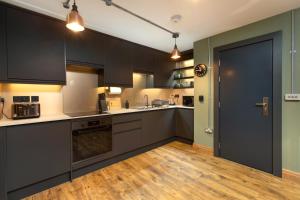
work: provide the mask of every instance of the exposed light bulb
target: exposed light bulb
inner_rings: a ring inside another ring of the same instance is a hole
[[[85,30],[84,25],[83,19],[82,18],[79,14],[75,1],[74,2],[71,12],[67,15],[66,23],[66,27],[71,30],[75,32],[79,32]]]

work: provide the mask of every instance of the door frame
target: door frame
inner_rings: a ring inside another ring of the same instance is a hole
[[[219,123],[220,119],[219,112],[219,60],[220,52],[226,50],[239,47],[270,40],[274,41],[273,42],[273,142],[272,140],[273,146],[273,175],[281,177],[282,175],[282,32],[280,31],[249,39],[218,47],[213,49],[214,55],[213,61],[214,63],[214,155],[220,158],[219,142],[220,136]]]

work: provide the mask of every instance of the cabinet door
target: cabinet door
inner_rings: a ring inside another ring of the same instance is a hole
[[[6,12],[5,8],[0,5],[0,81],[4,81],[6,79],[7,69],[7,65],[6,58],[7,60],[6,47],[6,25],[5,18]]]
[[[7,128],[7,183],[8,191],[12,191],[19,188],[45,180],[70,171],[71,163],[71,136],[70,123],[67,121],[62,121],[60,122],[43,123],[28,125],[11,127]]]
[[[27,12],[21,9],[7,8],[7,56],[8,62],[7,77],[9,81],[16,82],[33,82],[65,84],[66,77],[65,72],[65,66],[64,29],[64,23],[60,21],[29,12]]]
[[[137,129],[129,131],[128,131],[116,134],[113,135],[113,140],[114,148],[113,153],[114,151],[114,155],[118,155],[132,151],[141,147],[141,139],[142,135],[141,133],[141,129]]]
[[[169,88],[171,87],[172,79],[172,74],[173,70],[175,67],[175,62],[171,60],[170,55],[167,53],[161,52],[157,52],[156,57],[156,62],[154,74],[154,87],[157,88]]]
[[[194,140],[194,110],[190,109],[177,109],[176,114],[176,135],[183,138],[191,140]]]
[[[143,128],[142,141],[143,145],[147,145],[155,143],[171,137],[175,135],[175,126],[174,124],[175,120],[174,115],[175,117],[175,111],[174,109],[171,109],[167,110],[152,111],[144,112],[143,115]]]
[[[67,29],[66,30],[66,58],[68,63],[83,63],[100,65],[104,66],[105,65],[106,53],[108,47],[107,42],[107,41],[109,37],[105,35],[92,30],[87,29],[84,31],[75,33]]]
[[[155,61],[156,50],[143,46],[139,45],[134,45],[133,56],[133,67],[134,71],[145,72],[150,73],[154,73],[154,69],[156,64]]]
[[[131,87],[133,86],[133,82],[132,57],[132,44],[128,42],[113,38],[112,37],[109,41],[109,43],[108,54],[104,71],[104,82],[106,86],[116,86]]]
[[[6,166],[6,129],[4,128],[0,128],[0,199],[6,200],[7,199],[6,186],[5,182],[6,176],[5,170]]]

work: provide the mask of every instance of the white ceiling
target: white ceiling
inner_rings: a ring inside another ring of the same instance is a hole
[[[193,42],[216,34],[242,26],[292,9],[300,7],[300,0],[113,0],[113,2],[122,6],[158,24],[181,34],[178,40],[178,47],[182,50],[187,50],[193,48]],[[170,34],[129,15],[113,7],[107,7],[102,0],[76,0],[80,14],[84,19],[86,26],[92,29],[111,35],[168,52],[172,49],[174,44]],[[1,0],[3,1],[23,7],[61,19],[65,19],[68,11],[62,7],[62,0]],[[176,24],[170,21],[170,17],[175,14],[183,15],[180,23]]]

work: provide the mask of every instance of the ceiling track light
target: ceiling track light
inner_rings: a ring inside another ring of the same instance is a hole
[[[72,7],[72,8],[71,12],[67,15],[66,23],[66,27],[74,32],[80,32],[84,30],[84,23],[82,18],[79,14],[77,5],[76,4],[75,0],[74,1]],[[65,0],[67,1],[63,2],[63,7],[68,9],[70,7],[69,2],[70,4],[70,0]]]
[[[127,13],[144,21],[171,34],[172,36],[175,40],[175,45],[173,50],[171,53],[171,58],[175,60],[180,58],[181,56],[176,43],[176,39],[179,37],[179,33],[175,32],[174,32],[155,23],[131,11],[127,10],[127,9],[116,4],[111,0],[103,0],[107,6],[113,6]],[[75,0],[74,1],[74,3],[73,3],[71,12],[67,15],[66,23],[66,27],[71,30],[75,32],[79,32],[84,30],[84,23],[82,18],[79,14],[77,5],[76,4]],[[66,1],[62,3],[64,8],[69,9],[70,7],[70,1],[72,0],[66,0]]]
[[[127,13],[144,21],[171,34],[172,36],[175,40],[175,45],[173,51],[171,53],[171,58],[175,60],[179,59],[181,56],[176,43],[176,39],[179,38],[179,33],[175,32],[172,31],[157,24],[135,13],[131,11],[130,11],[123,7],[116,4],[111,0],[103,0],[107,6],[113,6]]]

